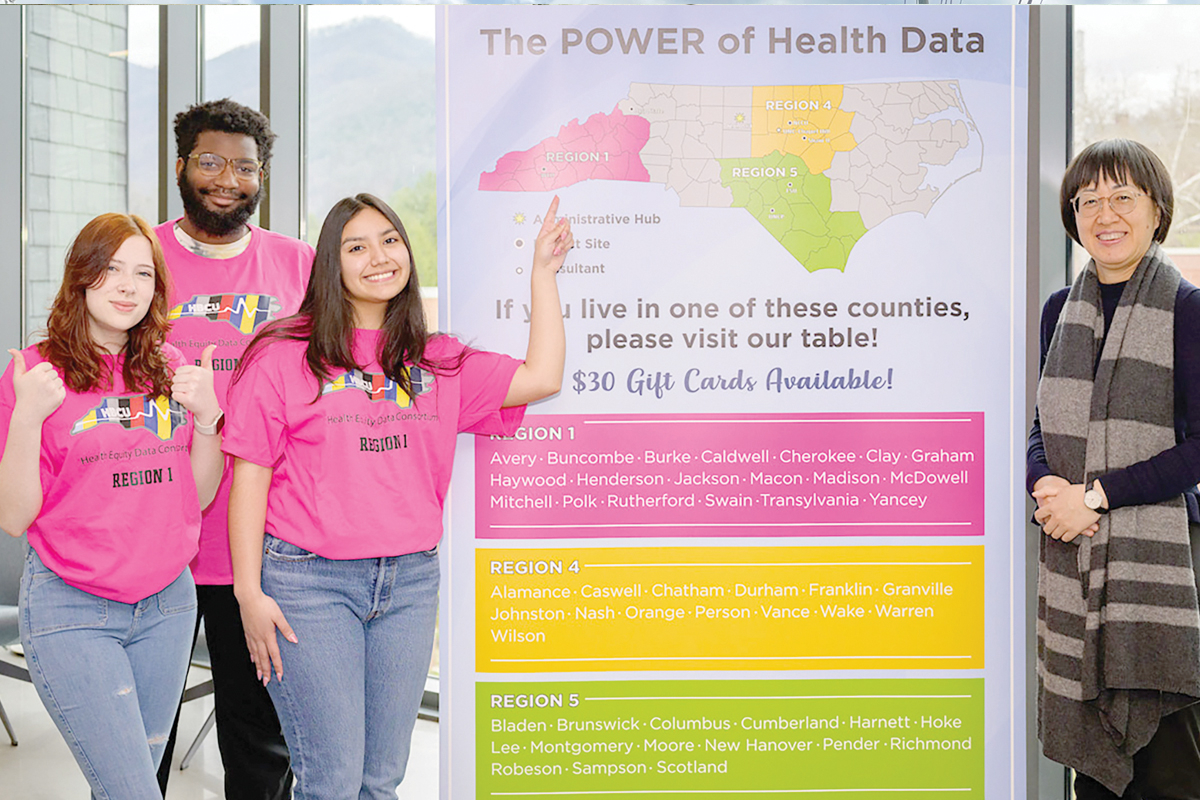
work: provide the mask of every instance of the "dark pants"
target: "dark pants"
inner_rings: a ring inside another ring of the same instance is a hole
[[[274,707],[266,690],[258,680],[247,650],[239,609],[231,585],[197,586],[198,614],[203,620],[212,666],[217,739],[225,774],[225,800],[286,800],[290,797],[293,780],[287,748]],[[176,735],[174,727],[159,773],[159,783],[165,797]]]
[[[1200,703],[1183,709],[1162,719],[1158,730],[1146,747],[1134,755],[1134,779],[1123,795],[1117,795],[1087,775],[1076,773],[1075,790],[1077,800],[1197,800],[1200,796]]]

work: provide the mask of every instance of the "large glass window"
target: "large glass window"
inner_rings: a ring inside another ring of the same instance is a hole
[[[260,109],[260,78],[261,9],[256,5],[205,5],[203,11],[203,56],[204,60],[203,101],[228,98],[255,109]]]
[[[157,150],[159,98],[158,80],[159,30],[159,12],[156,6],[137,5],[128,7],[128,40],[127,59],[128,81],[127,124],[127,152],[140,154],[138,158],[128,158],[128,210],[153,223],[158,221],[158,168]]]
[[[310,6],[308,10],[307,123],[307,199],[309,240],[315,244],[324,215],[339,198],[361,192],[373,193],[392,205],[404,221],[413,246],[419,277],[424,287],[436,286],[435,89],[434,6]]]
[[[1200,23],[1200,9],[1190,6],[1078,6],[1073,9],[1074,21],[1073,152],[1099,139],[1121,137],[1140,141],[1160,156],[1172,176],[1175,192],[1174,218],[1165,246],[1169,255],[1192,283],[1200,283],[1200,59],[1196,54],[1195,34]],[[1088,258],[1078,245],[1073,262],[1077,270]]]
[[[48,309],[61,281],[64,254],[76,233],[89,219],[102,212],[123,210],[128,206],[127,132],[128,72],[127,68],[128,12],[127,6],[81,5],[60,6],[30,5],[27,10],[26,198],[28,229],[26,276],[27,307],[23,327],[26,340],[45,325]]]

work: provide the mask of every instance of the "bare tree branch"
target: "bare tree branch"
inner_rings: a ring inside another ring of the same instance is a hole
[[[1171,165],[1171,174],[1173,174],[1178,170],[1179,162],[1187,136],[1189,125],[1190,127],[1191,97],[1189,92],[1186,98],[1184,118],[1177,138]]]
[[[1175,187],[1175,192],[1182,192],[1192,185],[1200,181],[1200,173],[1196,173]]]
[[[1200,214],[1195,214],[1177,223],[1173,223],[1173,227],[1185,227],[1195,222],[1200,221]]]

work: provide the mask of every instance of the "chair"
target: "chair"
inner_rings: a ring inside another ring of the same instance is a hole
[[[0,647],[6,647],[19,641],[18,618],[17,608],[20,583],[27,545],[24,536],[15,539],[0,530]],[[28,669],[0,660],[0,675],[31,682]],[[13,746],[17,745],[18,741],[2,703],[0,701],[0,721],[3,725]]]
[[[210,713],[190,746],[181,760],[179,768],[181,771],[187,769],[206,736],[215,724],[215,707]],[[192,654],[191,665],[211,669],[211,657],[208,650],[204,629],[201,624],[198,634],[196,643]],[[184,703],[213,693],[213,683],[212,678],[185,690],[182,699]]]

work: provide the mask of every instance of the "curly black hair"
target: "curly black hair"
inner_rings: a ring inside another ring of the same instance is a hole
[[[226,98],[194,105],[176,115],[174,125],[178,158],[185,159],[191,155],[198,137],[202,132],[209,131],[248,135],[255,140],[259,159],[266,169],[272,154],[272,145],[277,136],[271,131],[268,118],[255,110]]]

